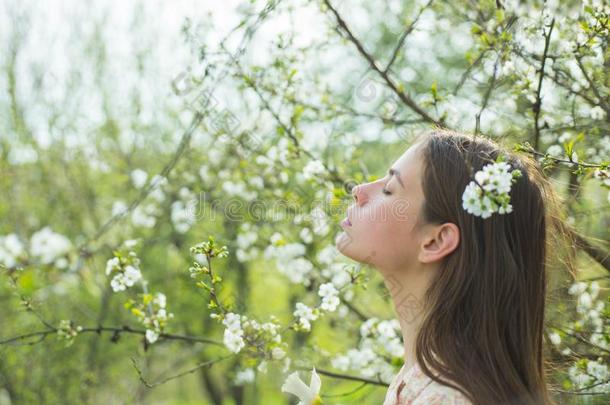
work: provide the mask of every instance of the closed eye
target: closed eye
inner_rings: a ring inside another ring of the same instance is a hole
[[[382,188],[382,193],[386,195],[391,195],[391,192],[390,192],[384,188]]]

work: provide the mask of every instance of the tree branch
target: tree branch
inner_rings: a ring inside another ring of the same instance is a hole
[[[441,120],[437,120],[432,117],[411,98],[406,94],[399,87],[389,75],[386,71],[382,70],[377,64],[372,55],[365,50],[363,45],[353,34],[346,23],[341,16],[328,0],[324,0],[324,3],[334,15],[339,26],[345,33],[350,41],[355,45],[359,52],[367,61],[372,69],[378,73],[383,79],[389,88],[399,97],[402,102],[417,114],[421,116],[425,121],[436,125],[440,127],[446,127],[445,123]]]
[[[368,384],[386,387],[389,385],[380,380],[376,380],[367,378],[348,375],[338,373],[316,368],[316,372],[319,374],[325,375],[332,378],[353,381],[364,382]],[[309,367],[296,367],[296,369],[305,371],[309,371],[312,369]]]
[[[384,70],[384,73],[388,73],[392,65],[396,59],[400,50],[402,47],[407,37],[413,30],[420,17],[424,10],[431,6],[434,0],[429,0],[425,6],[421,7],[417,15],[414,20],[406,29],[402,34],[396,46],[395,47],[389,62]]]
[[[95,333],[100,334],[103,332],[113,332],[117,338],[121,333],[125,333],[142,335],[146,335],[146,330],[140,329],[135,329],[128,326],[116,327],[97,326],[99,327],[84,327],[78,333]],[[50,328],[46,330],[32,332],[0,340],[0,345],[14,343],[34,337],[40,337],[37,341],[24,343],[30,345],[35,344],[43,340],[49,335],[57,333],[58,328]],[[168,340],[175,340],[186,341],[196,343],[202,343],[215,345],[224,347],[224,343],[215,340],[193,336],[165,333],[161,333],[158,338],[164,338]]]
[[[138,366],[136,360],[132,357],[130,358],[132,362],[133,366],[138,374],[140,381],[148,388],[153,388],[174,379],[179,378],[185,375],[193,373],[198,370],[204,368],[208,368],[217,363],[221,361],[234,356],[234,354],[229,355],[212,360],[206,361],[198,364],[194,367],[179,373],[163,379],[154,383],[150,383],[144,378],[142,370]]]
[[[535,114],[535,119],[534,148],[538,149],[539,144],[540,130],[539,120],[541,109],[541,92],[544,75],[545,63],[547,58],[548,50],[550,43],[550,38],[554,27],[555,19],[553,18],[550,25],[549,31],[545,35],[545,43],[540,70],[539,69],[540,74],[536,96],[536,101],[533,107],[533,110]]]

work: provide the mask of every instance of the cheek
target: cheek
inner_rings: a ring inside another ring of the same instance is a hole
[[[357,238],[363,242],[362,246],[366,244],[376,251],[394,255],[394,252],[404,252],[406,246],[410,246],[413,242],[412,231],[414,224],[414,217],[408,208],[401,211],[397,211],[395,206],[380,206],[361,223],[362,227],[359,227]]]

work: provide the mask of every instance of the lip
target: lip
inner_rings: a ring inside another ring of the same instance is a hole
[[[341,225],[344,227],[352,227],[353,225],[353,224],[351,220],[350,209],[348,208],[346,212],[346,216],[344,220],[342,220]]]

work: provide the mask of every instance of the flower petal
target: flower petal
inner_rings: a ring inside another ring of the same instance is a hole
[[[287,392],[292,394],[296,396],[301,400],[307,403],[310,399],[311,395],[309,387],[302,381],[298,375],[298,372],[294,372],[288,376],[281,388],[282,392]]]
[[[321,387],[321,380],[316,371],[314,366],[311,375],[310,386],[309,388],[312,396],[314,396],[318,395]]]

